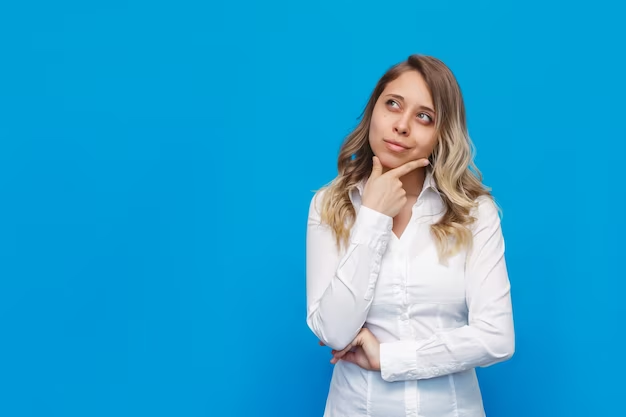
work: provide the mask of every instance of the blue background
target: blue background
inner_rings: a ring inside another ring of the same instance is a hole
[[[334,177],[338,146],[356,121],[378,77],[391,65],[414,53],[432,54],[445,61],[456,74],[465,94],[471,135],[478,149],[477,163],[501,204],[516,318],[517,352],[512,361],[479,371],[489,416],[622,416],[624,361],[621,333],[624,328],[625,143],[624,10],[605,0],[588,3],[531,0],[514,4],[496,1],[296,2],[196,2],[178,1],[4,2],[0,8],[0,386],[0,416],[300,416],[321,417],[331,371],[330,356],[306,327],[304,243],[307,211],[313,191]]]

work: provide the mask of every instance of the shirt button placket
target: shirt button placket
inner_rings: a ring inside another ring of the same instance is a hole
[[[406,271],[403,271],[400,277],[400,294],[402,298],[401,302],[400,321],[400,326],[399,324],[401,338],[404,339],[410,338],[411,335],[410,320],[408,309],[407,297],[406,276],[405,278]],[[403,258],[402,261],[405,261],[406,254],[403,254]]]

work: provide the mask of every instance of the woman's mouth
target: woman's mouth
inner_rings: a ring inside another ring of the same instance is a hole
[[[395,152],[403,152],[409,149],[408,147],[396,141],[389,140],[385,139],[383,139],[387,148],[392,151]]]

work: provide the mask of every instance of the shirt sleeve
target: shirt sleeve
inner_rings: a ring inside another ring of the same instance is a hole
[[[371,305],[382,259],[392,232],[392,218],[381,213],[363,206],[359,209],[350,233],[348,244],[343,252],[338,251],[335,238],[329,226],[321,223],[321,205],[324,191],[316,193],[311,201],[307,223],[306,248],[307,324],[314,334],[329,347],[340,350],[345,348],[357,335],[364,324]]]
[[[427,339],[381,343],[380,350],[381,377],[388,382],[406,380],[426,379],[463,371],[477,367],[486,367],[511,358],[515,348],[514,328],[509,281],[504,254],[505,249],[500,220],[496,206],[490,198],[480,197],[476,222],[473,229],[474,243],[466,261],[466,301],[468,308],[468,325],[452,330],[437,332]]]

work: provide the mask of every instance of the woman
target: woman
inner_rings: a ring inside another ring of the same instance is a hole
[[[365,416],[476,417],[485,415],[475,370],[511,358],[515,344],[510,288],[504,254],[504,243],[498,210],[473,161],[472,144],[467,132],[463,98],[455,77],[445,64],[433,57],[413,55],[389,69],[377,83],[358,125],[341,146],[336,179],[316,193],[310,204],[307,231],[307,323],[323,345],[331,346],[334,366],[324,417]]]

